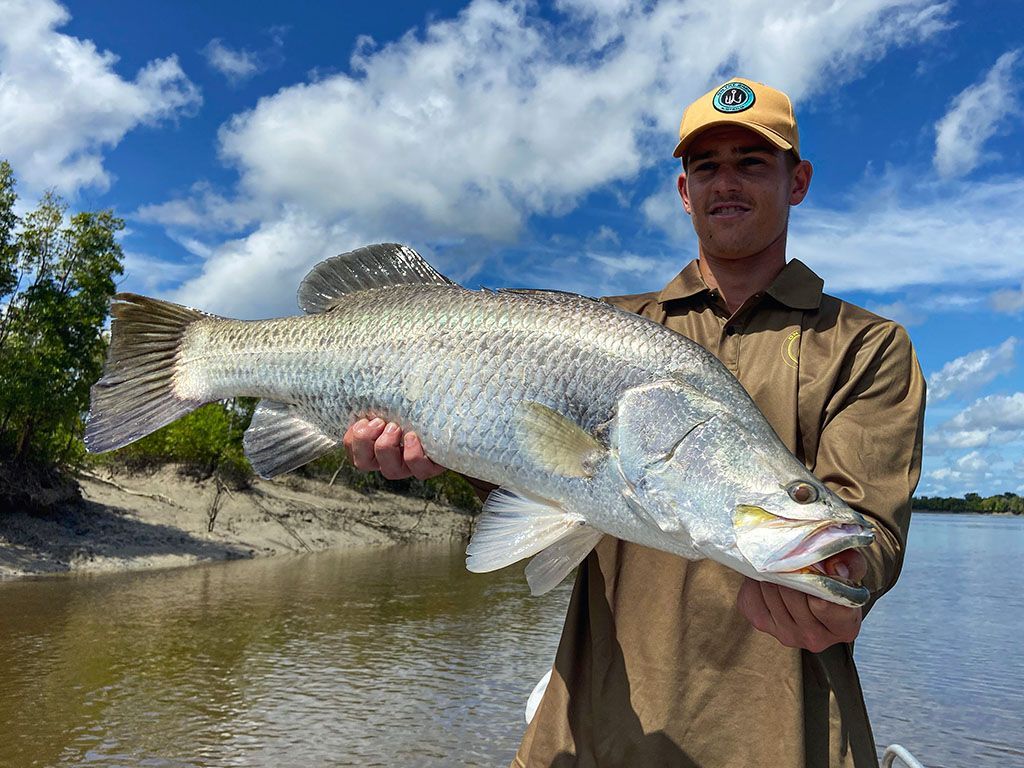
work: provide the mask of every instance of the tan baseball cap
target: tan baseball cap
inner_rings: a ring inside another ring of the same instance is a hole
[[[799,137],[797,125],[790,99],[785,93],[762,84],[742,78],[735,77],[707,93],[689,105],[684,112],[679,131],[680,140],[673,153],[673,157],[682,157],[697,135],[709,128],[721,125],[737,125],[756,132],[780,149],[793,152],[799,160]]]

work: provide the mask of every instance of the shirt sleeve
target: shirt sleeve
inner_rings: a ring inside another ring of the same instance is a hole
[[[864,584],[872,591],[872,602],[894,585],[902,565],[911,515],[911,498],[920,478],[926,384],[909,338],[902,326],[886,321],[859,334],[843,360],[836,388],[826,406],[814,469],[815,475],[876,525],[875,542],[863,551],[869,564]]]

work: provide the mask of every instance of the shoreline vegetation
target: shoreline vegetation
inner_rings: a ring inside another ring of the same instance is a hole
[[[981,497],[978,493],[968,493],[961,497],[941,497],[915,496],[912,500],[912,507],[914,512],[933,513],[958,513],[1008,515],[1024,515],[1024,498],[1012,492],[985,497]]]

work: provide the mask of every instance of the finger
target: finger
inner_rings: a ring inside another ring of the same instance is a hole
[[[770,632],[784,644],[791,647],[799,647],[796,623],[782,599],[778,585],[759,581],[759,586],[763,599],[771,615],[775,630]]]
[[[403,463],[401,445],[402,431],[395,422],[389,422],[381,434],[374,443],[374,454],[380,468],[381,474],[386,478],[394,480],[408,478],[411,474],[409,468]]]
[[[841,642],[852,642],[859,633],[863,614],[863,609],[844,606],[832,603],[816,597],[811,597],[808,601],[809,608],[818,621],[822,624]]]
[[[769,633],[774,627],[771,615],[765,603],[757,581],[749,578],[745,578],[737,596],[737,605],[740,612],[758,631]]]
[[[797,631],[797,639],[801,647],[814,652],[819,652],[841,640],[836,636],[812,612],[809,605],[809,596],[794,589],[783,587],[778,590],[781,597],[796,625]]]
[[[425,454],[421,443],[415,432],[409,432],[405,434],[403,445],[403,459],[406,465],[415,477],[421,480],[425,480],[443,473],[445,468],[431,461]]]
[[[374,453],[374,441],[382,434],[385,424],[382,419],[376,418],[371,421],[361,420],[356,422],[350,430],[352,434],[351,445],[349,449],[353,465],[358,469],[365,471],[379,470],[380,468]]]

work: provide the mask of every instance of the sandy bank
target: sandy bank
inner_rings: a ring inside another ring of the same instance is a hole
[[[230,491],[211,480],[199,482],[182,475],[171,466],[147,474],[101,474],[80,479],[82,498],[44,511],[20,508],[0,510],[0,577],[73,571],[107,571],[179,566],[203,561],[255,557],[290,552],[308,552],[340,547],[379,546],[401,542],[468,538],[471,520],[469,513],[444,505],[378,491],[370,495],[289,474],[274,480],[256,480],[249,491]]]

